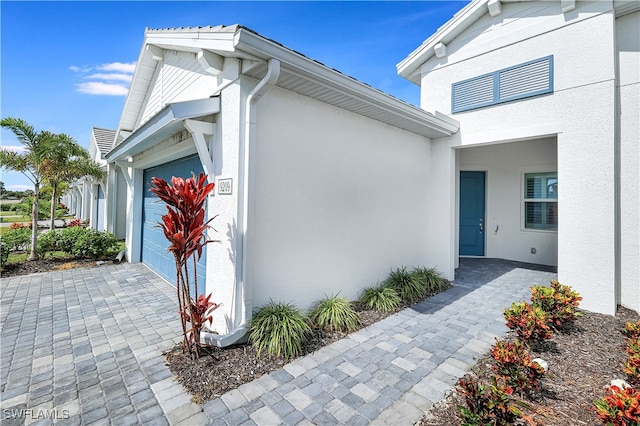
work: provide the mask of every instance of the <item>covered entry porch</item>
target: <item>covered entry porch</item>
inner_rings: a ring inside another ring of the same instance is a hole
[[[456,201],[457,257],[482,257],[502,259],[556,267],[558,263],[558,186],[557,143],[556,136],[531,140],[468,147],[456,149]]]

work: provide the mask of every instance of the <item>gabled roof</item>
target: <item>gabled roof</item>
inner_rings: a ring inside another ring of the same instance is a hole
[[[428,61],[435,53],[434,48],[439,43],[448,44],[486,14],[489,13],[489,3],[510,3],[527,2],[532,0],[472,0],[469,4],[464,7],[404,59],[396,67],[399,75],[417,84],[420,84],[420,69],[421,65]],[[640,10],[640,1],[636,0],[614,0],[614,9],[616,16],[634,12]],[[561,7],[565,7],[564,0]]]
[[[260,79],[265,75],[268,60],[274,58],[280,61],[281,73],[277,85],[301,94],[379,121],[431,138],[443,137],[455,133],[458,129],[458,121],[441,114],[432,114],[383,92],[303,55],[240,25],[210,27],[146,30],[144,41],[117,133],[117,144],[134,130],[159,62],[152,58],[160,49],[197,53],[202,51],[214,53],[222,57],[242,59],[243,63],[242,73]],[[211,93],[205,96],[217,95]]]
[[[110,151],[113,146],[116,131],[114,130],[101,128],[97,127],[92,127],[92,135],[96,143],[98,149],[102,158]]]

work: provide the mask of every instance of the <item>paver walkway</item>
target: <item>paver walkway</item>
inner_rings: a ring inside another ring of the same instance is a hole
[[[33,275],[3,279],[1,287],[0,413],[2,424],[171,424],[204,425],[350,424],[411,425],[461,377],[506,329],[501,311],[512,302],[527,298],[531,284],[546,284],[557,275],[514,262],[484,259],[463,259],[457,273],[454,288],[392,316],[314,353],[291,362],[283,369],[262,377],[201,406],[193,403],[165,366],[161,352],[180,340],[173,287],[139,264],[127,264]],[[59,417],[53,421],[45,416]]]

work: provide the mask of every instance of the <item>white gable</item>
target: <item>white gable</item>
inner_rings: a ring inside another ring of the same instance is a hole
[[[150,87],[144,107],[137,120],[136,128],[138,128],[162,109],[165,105],[172,103],[207,98],[212,95],[216,87],[216,77],[205,72],[199,63],[194,53],[171,50],[166,50],[163,59],[158,65]]]

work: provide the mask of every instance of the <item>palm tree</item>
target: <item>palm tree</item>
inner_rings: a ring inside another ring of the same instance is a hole
[[[88,151],[79,145],[71,136],[64,134],[57,134],[52,142],[54,146],[54,154],[45,161],[43,168],[43,175],[44,179],[52,188],[50,229],[54,229],[55,212],[58,202],[60,186],[63,183],[70,183],[85,176],[90,176],[100,180],[106,176],[106,171],[97,163],[90,159]]]
[[[26,149],[20,153],[4,149],[0,149],[0,167],[19,172],[26,176],[34,184],[34,197],[32,207],[32,231],[31,252],[28,260],[38,260],[38,255],[36,250],[37,246],[38,212],[38,202],[40,194],[40,186],[43,180],[43,167],[46,161],[52,154],[52,141],[55,135],[53,133],[45,131],[35,131],[34,127],[30,125],[22,119],[9,117],[0,120],[0,126],[9,130],[13,133]]]

